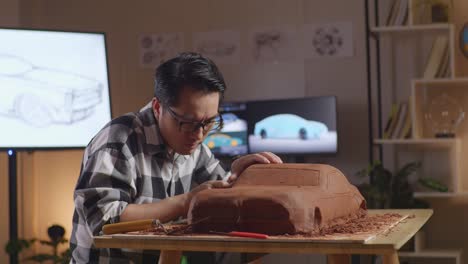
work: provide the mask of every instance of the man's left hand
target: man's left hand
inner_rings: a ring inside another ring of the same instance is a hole
[[[231,166],[231,174],[228,180],[229,184],[230,183],[234,182],[237,178],[245,169],[251,165],[256,164],[282,163],[283,163],[280,157],[279,157],[273,153],[269,152],[259,152],[261,153],[250,154],[240,157],[233,162]]]

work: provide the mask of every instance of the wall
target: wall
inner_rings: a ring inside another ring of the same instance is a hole
[[[212,0],[194,1],[183,0],[171,1],[141,1],[130,9],[126,1],[82,1],[74,4],[56,0],[46,0],[39,3],[35,1],[31,2],[21,10],[23,26],[73,30],[106,31],[108,39],[112,104],[114,115],[136,110],[151,98],[153,83],[153,70],[140,68],[138,57],[138,38],[141,33],[170,32],[184,32],[187,50],[192,46],[191,32],[229,29],[241,32],[241,46],[246,45],[248,28],[278,25],[292,25],[298,28],[304,24],[348,21],[353,23],[354,56],[347,58],[328,58],[308,60],[305,63],[249,64],[245,55],[241,59],[241,65],[220,65],[229,86],[226,95],[227,100],[239,100],[296,97],[320,95],[337,95],[339,106],[340,152],[337,157],[321,160],[337,165],[350,176],[367,163],[367,113],[363,6],[341,1],[300,1],[263,0],[249,1]],[[299,79],[305,79],[305,88],[302,83]]]
[[[19,167],[20,171],[18,196],[19,206],[19,236],[27,238],[34,237],[44,239],[48,239],[47,228],[54,224],[62,225],[65,229],[67,238],[70,236],[72,228],[73,202],[73,192],[80,170],[80,161],[83,154],[83,150],[66,150],[64,151],[46,151],[22,152],[19,157],[20,158]],[[37,244],[34,249],[51,253],[50,247],[41,246]],[[66,244],[61,246],[61,250],[69,246]]]
[[[4,251],[3,249],[9,238],[9,223],[8,188],[8,158],[5,151],[0,152],[0,222],[0,263],[8,263],[9,259],[8,255]],[[19,25],[19,5],[18,1],[14,0],[2,0],[0,7],[0,26],[9,27],[15,27]]]
[[[336,157],[316,159],[310,157],[309,162],[317,161],[330,163],[338,167],[351,177],[358,170],[367,165],[367,114],[363,4],[354,1],[268,0],[202,0],[198,1],[182,0],[142,0],[130,6],[128,1],[103,0],[99,1],[86,0],[77,2],[55,0],[23,1],[20,9],[21,25],[25,27],[89,31],[105,31],[107,36],[113,116],[136,110],[152,98],[153,70],[139,68],[137,37],[142,33],[173,32],[184,32],[187,50],[192,46],[191,32],[229,29],[241,32],[241,46],[247,42],[247,31],[254,27],[281,25],[291,25],[298,28],[304,24],[346,21],[353,23],[354,57],[309,60],[304,63],[289,63],[256,65],[248,64],[245,56],[241,57],[241,65],[220,65],[229,87],[225,97],[229,100],[239,100],[298,97],[320,95],[337,95],[339,104],[340,153]],[[72,190],[78,175],[77,169],[81,160],[81,152],[67,152],[43,152],[31,154],[23,162],[24,169],[33,168],[31,176],[35,178],[25,181],[26,188],[34,190],[34,204],[24,205],[33,211],[31,218],[35,223],[29,232],[44,238],[46,225],[57,222],[66,226],[69,235],[72,215],[64,215],[72,210]],[[25,216],[32,213],[28,211]]]

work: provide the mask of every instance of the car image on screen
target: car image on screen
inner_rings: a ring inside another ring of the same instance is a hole
[[[304,140],[311,139],[316,139],[320,138],[321,134],[328,132],[328,129],[326,125],[320,122],[308,120],[293,114],[277,114],[263,119],[255,124],[254,135],[259,136],[263,139],[271,138],[282,139],[300,139]]]
[[[224,123],[223,125],[222,132],[230,132],[243,131],[247,131],[247,123],[245,120],[238,118],[235,114],[231,113],[224,113],[223,112],[222,117]]]
[[[235,147],[243,144],[243,140],[239,138],[230,136],[222,133],[215,133],[209,135],[205,138],[204,143],[211,149],[225,147]]]

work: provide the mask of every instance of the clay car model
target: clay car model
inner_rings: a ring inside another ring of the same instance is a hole
[[[351,185],[343,174],[337,169],[331,166],[322,164],[259,164],[248,167],[240,176],[232,188],[212,189],[203,190],[195,195],[191,202],[188,214],[188,218],[190,223],[201,221],[193,226],[194,232],[224,231],[241,231],[265,233],[272,235],[284,234],[313,233],[334,220],[343,217],[356,217],[366,211],[366,202],[355,186]]]
[[[260,136],[262,139],[271,138],[276,138],[280,139],[293,138],[306,140],[307,139],[318,139],[322,133],[328,132],[328,129],[326,125],[320,122],[307,120],[299,116],[291,114],[278,114],[263,119],[255,124],[254,133],[256,136]]]
[[[209,134],[204,140],[204,143],[211,149],[219,147],[230,147],[237,146],[243,144],[243,140],[239,138],[235,137],[232,137],[228,135],[220,133]]]
[[[103,86],[99,81],[95,80],[76,74],[55,69],[51,69],[37,66],[19,57],[6,55],[0,55],[0,88],[2,92],[2,96],[0,96],[0,114],[18,118],[34,126],[44,126],[54,123],[70,124],[76,121],[84,119],[93,113],[95,106],[101,102]]]

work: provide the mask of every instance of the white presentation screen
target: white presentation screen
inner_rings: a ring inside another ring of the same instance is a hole
[[[86,146],[91,139],[111,118],[111,114],[105,36],[101,33],[64,32],[56,31],[14,29],[0,28],[0,148],[70,148]]]

